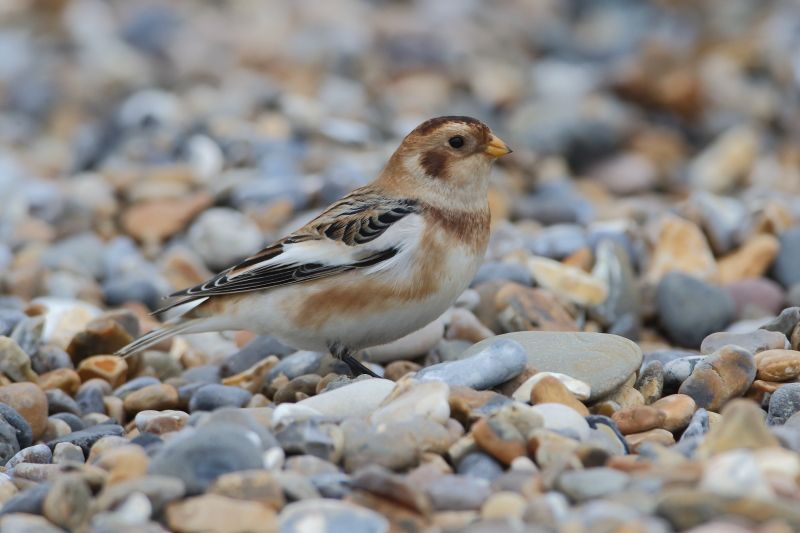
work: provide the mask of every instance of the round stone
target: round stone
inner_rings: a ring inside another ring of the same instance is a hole
[[[474,355],[499,339],[507,339],[515,341],[523,346],[527,359],[527,363],[538,370],[565,374],[589,385],[591,390],[590,402],[599,399],[609,394],[618,388],[640,367],[643,357],[641,349],[634,342],[618,336],[600,333],[578,332],[520,331],[501,335],[478,343],[468,349],[464,356]]]
[[[415,378],[422,381],[429,380],[443,381],[451,386],[460,385],[479,390],[488,389],[510,380],[520,374],[526,366],[526,357],[524,348],[508,336],[502,336],[484,340],[469,349],[460,360],[441,363],[424,368],[415,374]]]
[[[48,411],[48,404],[46,395],[38,386],[31,383],[14,383],[0,387],[0,403],[5,403],[18,412],[29,423],[32,433],[33,440],[38,440],[46,430]]]
[[[300,533],[306,531],[308,524],[313,524],[315,533],[336,533],[346,531],[362,533],[388,533],[390,529],[389,521],[380,514],[369,509],[344,502],[326,499],[322,500],[311,500],[294,502],[285,507],[279,517],[279,526],[278,530],[282,533]]]

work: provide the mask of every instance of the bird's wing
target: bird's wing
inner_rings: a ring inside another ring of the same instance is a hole
[[[409,232],[415,231],[415,224],[397,224],[402,220],[420,219],[418,205],[414,200],[387,198],[366,188],[355,191],[333,205],[304,227],[199,285],[170,294],[180,300],[156,311],[160,313],[197,299],[266,289],[320,279],[351,270],[376,266],[398,254],[409,241]]]

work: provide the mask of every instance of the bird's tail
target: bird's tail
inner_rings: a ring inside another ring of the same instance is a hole
[[[125,358],[145,350],[162,341],[176,335],[199,330],[195,326],[199,326],[203,319],[191,319],[178,317],[165,323],[163,327],[151,331],[140,337],[116,352],[115,355]]]

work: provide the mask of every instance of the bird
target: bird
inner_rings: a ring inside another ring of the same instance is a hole
[[[175,300],[153,313],[171,315],[160,328],[150,331],[115,353],[126,358],[175,335],[228,330],[245,330],[274,337],[294,349],[327,352],[346,363],[353,375],[378,376],[353,356],[361,350],[397,340],[423,327],[443,314],[469,285],[485,255],[490,233],[490,214],[487,194],[492,162],[513,151],[481,121],[468,116],[441,116],[425,121],[407,134],[375,180],[341,198],[304,226],[200,284],[168,295]]]

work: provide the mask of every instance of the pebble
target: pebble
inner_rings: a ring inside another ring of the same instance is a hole
[[[144,433],[152,433],[158,435],[182,429],[187,423],[189,418],[189,414],[182,411],[172,410],[166,410],[157,411],[153,410],[143,410],[138,412],[133,420],[138,430]]]
[[[85,459],[83,451],[81,447],[69,442],[60,442],[53,448],[52,455],[52,462],[55,464],[61,464],[73,462],[83,463]]]
[[[45,373],[39,376],[38,381],[39,387],[44,390],[59,389],[68,395],[73,396],[77,394],[81,383],[81,378],[75,370],[68,368],[60,368]]]
[[[697,408],[696,403],[692,397],[684,394],[674,394],[662,398],[650,405],[665,415],[664,419],[661,424],[661,427],[669,431],[676,432],[682,430],[688,426]]]
[[[704,354],[709,354],[715,352],[724,346],[731,344],[740,346],[754,355],[766,350],[783,349],[788,348],[788,342],[785,335],[779,332],[760,329],[749,333],[738,333],[720,332],[714,333],[706,337],[702,342],[700,350]]]
[[[51,462],[52,457],[52,453],[49,447],[44,444],[36,444],[22,449],[6,462],[5,467],[9,469],[20,463],[37,463],[46,464]]]
[[[59,443],[66,442],[79,446],[87,457],[90,450],[93,445],[102,438],[110,435],[119,436],[124,434],[124,428],[115,424],[98,424],[79,431],[72,432],[47,442],[47,445],[53,450]]]
[[[123,401],[125,411],[130,414],[148,410],[172,410],[178,407],[179,402],[178,391],[171,385],[155,383],[157,384],[147,385],[139,389],[126,394]]]
[[[14,428],[16,435],[16,439],[21,449],[22,448],[28,448],[33,442],[33,436],[31,427],[27,420],[20,415],[14,408],[6,404],[0,403],[0,416],[9,424]]]
[[[735,251],[720,258],[718,262],[719,276],[718,280],[721,284],[726,284],[747,279],[759,277],[765,273],[775,259],[779,252],[780,244],[777,238],[768,234],[761,234],[751,238]]]
[[[472,477],[449,475],[443,475],[425,486],[425,490],[435,510],[440,511],[464,511],[480,509],[491,494],[489,483],[485,480]]]
[[[683,273],[672,272],[665,275],[657,286],[656,301],[660,323],[671,340],[679,345],[689,347],[699,347],[703,339],[712,333],[724,330],[733,319],[735,310],[732,298],[720,288]]]
[[[728,284],[723,287],[734,300],[737,318],[760,317],[779,314],[784,306],[784,301],[788,298],[781,286],[773,280],[765,278],[751,278]]]
[[[781,349],[768,349],[755,355],[755,362],[757,370],[757,378],[762,380],[783,382],[797,378],[800,374],[800,351]]]
[[[189,498],[169,505],[166,510],[166,522],[173,531],[184,533],[231,533],[240,532],[267,533],[276,530],[277,518],[274,511],[260,504],[213,494],[208,494]],[[230,519],[235,516],[235,520]]]
[[[525,349],[528,364],[538,370],[564,374],[588,384],[591,390],[590,400],[595,400],[603,397],[615,390],[623,383],[640,367],[643,355],[640,348],[634,343],[626,339],[613,335],[582,332],[554,332],[537,331],[509,333],[492,338],[472,346],[464,356],[471,356],[501,338],[516,341]]]
[[[450,417],[449,394],[450,390],[447,384],[437,381],[430,381],[417,384],[407,382],[402,385],[398,384],[387,397],[383,400],[382,405],[371,414],[370,419],[376,425],[385,424],[407,420],[417,416],[422,416],[441,424],[446,424]]]
[[[756,372],[755,362],[750,352],[736,346],[729,345],[708,356],[695,366],[691,374],[680,386],[679,393],[691,396],[698,406],[713,411],[717,411],[730,399],[743,395],[748,389],[755,378]]]
[[[763,412],[752,402],[742,399],[737,399],[728,403],[721,412],[722,416],[721,421],[717,424],[713,425],[699,447],[697,452],[700,457],[708,457],[736,449],[750,449],[754,450],[779,446],[779,441],[768,429],[765,423]]]
[[[32,370],[30,357],[23,351],[14,339],[4,336],[0,336],[0,371],[7,376],[14,382],[22,382],[26,381],[37,382],[37,374]]]
[[[110,318],[101,317],[91,321],[86,325],[86,329],[77,333],[72,339],[66,349],[76,366],[89,356],[112,354],[132,341],[134,337],[118,322]]]
[[[10,423],[6,422],[4,418],[0,418],[0,464],[5,464],[11,459],[20,451],[20,447],[16,437],[16,430]]]
[[[620,432],[624,435],[643,432],[664,426],[666,419],[666,413],[653,406],[642,405],[633,407],[624,408],[614,413],[611,417],[617,425]]]
[[[90,502],[92,495],[89,485],[81,475],[77,474],[59,476],[54,480],[43,503],[43,514],[51,522],[69,531],[79,529],[88,519]]]
[[[544,257],[532,257],[528,259],[527,265],[537,283],[557,295],[573,303],[586,306],[597,306],[604,302],[608,295],[608,286],[601,280],[590,275],[576,267],[572,267]]]
[[[780,251],[778,254],[772,267],[772,272],[775,279],[787,288],[800,282],[800,275],[797,270],[797,266],[800,262],[798,255],[800,247],[800,228],[792,228],[779,234]]]
[[[390,393],[396,385],[392,381],[383,379],[369,379],[371,380],[356,381],[344,386],[300,401],[297,405],[311,409],[315,412],[325,415],[342,417],[347,416],[359,417],[368,415],[373,412]]]
[[[669,273],[681,274],[685,278],[708,280],[717,276],[717,265],[709,245],[701,230],[693,223],[685,219],[674,216],[662,217],[655,247],[649,268],[645,278],[654,283],[661,285]]]
[[[772,425],[782,425],[797,412],[800,411],[800,383],[791,383],[780,386],[770,397],[769,402],[767,420],[767,424]]]
[[[664,367],[660,361],[653,361],[645,365],[637,378],[635,387],[642,395],[645,405],[651,404],[662,397],[665,379],[664,374]]]
[[[152,459],[148,470],[150,474],[177,478],[185,484],[187,494],[201,494],[221,475],[232,472],[262,468],[261,446],[255,443],[249,432],[231,424],[206,425],[192,433],[182,434],[173,439],[156,453]],[[198,461],[197,457],[202,457],[203,461]]]
[[[576,437],[580,441],[584,440],[589,437],[590,428],[584,417],[574,410],[564,405],[553,403],[533,405],[532,411],[541,416],[545,428],[554,431],[570,436]]]
[[[335,533],[341,531],[348,531],[362,533],[389,533],[390,525],[386,518],[374,511],[344,502],[332,500],[308,500],[291,503],[282,511],[279,517],[278,530],[282,533],[299,533],[306,531],[308,527],[313,527],[315,532],[324,533]]]
[[[44,432],[47,424],[48,406],[47,398],[42,390],[37,386],[31,383],[13,383],[4,386],[0,386],[0,403],[4,403],[20,414],[30,426],[33,440],[38,440]]]
[[[89,356],[82,360],[77,369],[78,374],[83,382],[96,378],[106,381],[114,388],[118,387],[124,383],[128,371],[128,367],[125,359],[116,356],[106,355]]]
[[[553,403],[557,403],[565,405],[571,408],[583,416],[589,416],[589,409],[575,397],[560,380],[552,376],[546,376],[541,379],[532,387],[529,399],[531,404]]]
[[[191,412],[200,411],[212,411],[220,408],[233,406],[236,407],[243,407],[252,399],[252,393],[241,388],[216,384],[207,384],[194,392],[189,403],[189,409]]]
[[[241,213],[235,210],[227,208],[211,208],[206,210],[193,222],[188,231],[188,243],[196,254],[201,257],[207,266],[216,271],[234,264],[260,248],[263,243],[263,238],[256,224]]]
[[[5,533],[63,533],[64,530],[53,525],[43,517],[23,512],[5,514],[0,520],[0,532]]]
[[[559,476],[557,483],[558,488],[572,500],[578,502],[599,498],[622,491],[629,482],[629,476],[622,472],[609,468],[602,467],[582,470],[568,471]]]
[[[482,346],[480,343],[469,350],[469,354],[460,360],[442,363],[423,368],[414,377],[420,381],[435,380],[442,381],[452,386],[458,385],[465,386],[478,390],[488,389],[514,378],[522,372],[526,364],[525,350],[519,343],[506,339],[492,339],[492,342]]]
[[[666,364],[664,370],[664,387],[670,390],[676,390],[690,376],[697,365],[706,359],[706,356],[696,355],[689,355],[675,359]]]
[[[226,474],[219,476],[207,492],[211,494],[216,494],[240,500],[252,501],[278,511],[285,505],[285,499],[282,487],[277,477],[271,472],[263,470],[251,470]],[[335,466],[331,465],[334,471],[338,472]]]
[[[512,398],[518,401],[529,401],[531,397],[531,392],[534,387],[539,381],[548,377],[552,377],[558,380],[564,385],[571,395],[581,401],[588,400],[591,395],[591,389],[588,384],[565,374],[554,372],[538,372],[528,378],[511,394]]]

